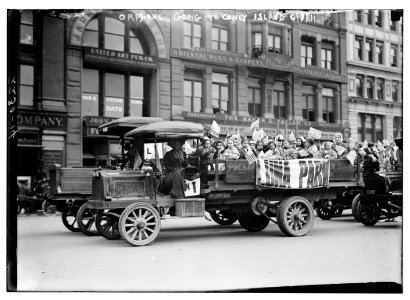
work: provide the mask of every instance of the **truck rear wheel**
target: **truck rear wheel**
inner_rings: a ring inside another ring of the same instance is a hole
[[[128,206],[122,213],[119,220],[119,231],[122,238],[128,243],[134,246],[143,246],[153,242],[158,235],[160,230],[160,216],[157,210],[153,206],[143,203],[135,203]]]
[[[121,237],[118,228],[119,216],[118,212],[110,211],[105,212],[103,211],[99,211],[96,215],[96,227],[99,233],[105,238],[109,240],[113,240],[120,239]]]
[[[73,213],[65,211],[62,214],[62,222],[66,228],[73,232],[79,232],[81,231],[77,223],[76,213]]]
[[[261,231],[267,227],[269,223],[269,219],[262,215],[258,216],[251,212],[252,211],[246,211],[248,212],[243,212],[239,213],[238,218],[238,220],[241,226],[245,229],[251,232],[257,232]]]
[[[357,205],[357,213],[360,217],[360,219],[361,223],[367,226],[372,226],[376,224],[379,220],[381,215],[380,210],[376,202],[368,201],[359,201]]]
[[[84,203],[80,208],[77,213],[77,222],[78,226],[83,233],[88,236],[96,236],[100,235],[95,225],[95,217],[96,213],[92,210],[87,207],[87,203]]]
[[[282,232],[289,236],[302,236],[308,233],[312,227],[314,223],[314,214],[312,206],[309,201],[304,198],[300,196],[293,196],[288,198],[281,202],[278,208],[277,215],[277,219],[278,225]]]
[[[237,221],[238,219],[237,214],[228,210],[217,210],[209,212],[211,217],[217,224],[222,225],[231,225]]]
[[[357,208],[358,204],[360,201],[360,194],[357,194],[354,198],[352,202],[352,212],[353,216],[356,221],[361,222],[361,218],[359,214],[358,215],[358,210]]]

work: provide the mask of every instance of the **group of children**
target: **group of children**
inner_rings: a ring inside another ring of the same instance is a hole
[[[331,159],[346,158],[350,160],[352,165],[362,161],[366,155],[370,155],[379,161],[381,169],[393,170],[397,159],[396,151],[398,147],[393,143],[378,144],[357,142],[351,147],[344,142],[342,134],[336,133],[333,138],[333,141],[326,141],[320,144],[310,137],[305,138],[301,136],[291,141],[285,138],[281,135],[274,137],[269,137],[259,141],[249,140],[245,137],[242,139],[240,135],[231,135],[225,141],[219,140],[212,143],[208,137],[205,137],[202,145],[196,149],[192,149],[189,154],[193,156],[199,155],[202,162],[206,164],[208,160],[213,159],[225,160],[232,159],[245,159],[248,153],[253,153],[258,159],[281,160],[314,158],[319,159]]]

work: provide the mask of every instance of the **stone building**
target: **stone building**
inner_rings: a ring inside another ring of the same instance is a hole
[[[346,20],[348,32],[347,45],[347,69],[349,81],[348,88],[348,113],[352,140],[365,140],[375,142],[384,140],[391,140],[399,136],[403,137],[403,103],[402,99],[403,81],[403,67],[402,63],[403,51],[402,19],[389,10],[358,10],[346,13]]]

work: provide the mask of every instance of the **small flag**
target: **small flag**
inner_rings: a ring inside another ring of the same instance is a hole
[[[365,139],[363,143],[363,148],[367,148],[368,147],[368,143],[366,139]]]
[[[354,162],[357,156],[357,155],[356,151],[352,151],[354,150],[350,151],[346,156],[346,160],[347,158],[353,167],[354,163]]]
[[[142,162],[142,160],[140,156],[138,151],[136,149],[134,159],[133,171],[134,170],[140,169],[139,168]]]
[[[229,136],[229,132],[228,132],[225,138],[224,143],[225,148],[227,145],[227,141]]]
[[[309,155],[308,152],[307,152],[303,149],[299,150],[298,152],[301,157],[307,157]]]
[[[259,128],[259,119],[255,120],[255,121],[251,123],[250,128],[250,129],[252,132],[254,128],[255,129],[258,130]]]
[[[258,136],[258,132],[255,128],[252,135],[252,137],[253,141],[257,142],[258,140],[259,134]]]
[[[218,138],[221,130],[220,127],[215,120],[213,120],[210,130],[209,134],[210,133],[213,137],[214,136]]]
[[[296,140],[295,136],[293,132],[293,130],[289,135],[288,140],[291,142]]]
[[[258,132],[258,140],[263,140],[263,139],[265,136],[266,135],[263,129],[259,129]]]
[[[249,163],[250,164],[251,164],[257,161],[257,159],[252,150],[250,149],[249,149],[245,152],[245,156],[247,160]]]
[[[319,130],[315,129],[311,127],[310,128],[308,134],[309,137],[313,138],[320,139],[321,137],[322,132]]]
[[[339,156],[342,156],[345,150],[346,149],[342,146],[340,146],[336,145],[336,151]]]
[[[377,143],[377,148],[380,150],[384,148],[383,144],[378,140]]]

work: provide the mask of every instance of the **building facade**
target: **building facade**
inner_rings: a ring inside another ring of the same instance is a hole
[[[403,50],[402,19],[395,19],[390,10],[358,10],[346,13],[348,36],[347,41],[348,49],[347,53],[348,91],[348,113],[352,140],[374,142],[381,141],[385,139],[391,141],[395,138],[403,135],[403,103],[402,99],[403,81],[403,67],[402,62]]]
[[[286,136],[291,133],[306,136],[310,127],[321,130],[323,140],[331,140],[335,132],[343,132],[345,138],[358,139],[357,114],[361,109],[362,101],[375,102],[371,99],[357,97],[351,83],[358,73],[368,76],[364,69],[380,69],[380,73],[370,73],[377,80],[383,73],[385,100],[373,105],[389,112],[383,122],[387,136],[395,116],[401,116],[400,104],[393,101],[393,83],[401,84],[400,74],[401,66],[389,67],[387,49],[393,44],[401,49],[400,30],[395,35],[389,31],[389,39],[377,36],[375,43],[380,40],[384,41],[384,65],[354,62],[351,37],[359,34],[359,29],[350,15],[343,13],[318,13],[300,12],[216,10],[131,10],[123,11],[87,10],[83,12],[69,14],[41,11],[10,12],[9,23],[16,30],[15,55],[18,89],[18,111],[17,115],[18,137],[19,174],[32,172],[36,161],[42,158],[46,168],[55,162],[68,167],[108,164],[112,156],[121,153],[118,137],[98,134],[97,127],[110,120],[125,116],[142,116],[161,117],[166,120],[187,120],[202,123],[208,127],[215,119],[221,127],[221,134],[235,133],[250,136],[249,125],[258,118],[266,134],[273,136],[280,133]],[[361,36],[365,39],[370,33],[362,31]],[[346,30],[358,30],[352,34]]]

